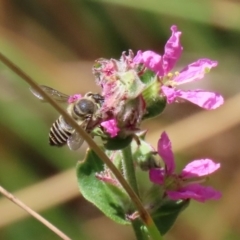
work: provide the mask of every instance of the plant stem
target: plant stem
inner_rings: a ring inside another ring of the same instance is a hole
[[[128,146],[123,149],[122,148],[122,152],[123,160],[122,158],[123,169],[123,173],[125,178],[134,191],[138,196],[139,198],[139,191],[138,189],[136,177],[134,164],[132,154],[131,147],[129,144]],[[142,232],[140,228],[141,228],[142,224],[138,221],[140,220],[134,220],[136,221],[132,221],[132,226],[134,230],[137,240],[144,240],[144,237]]]
[[[43,224],[62,239],[65,240],[71,240],[70,238],[44,218],[22,202],[9,192],[6,190],[1,186],[0,187],[0,193],[1,193],[7,198],[21,208],[27,212]]]
[[[157,228],[148,212],[145,209],[136,193],[132,189],[119,171],[112,162],[107,156],[98,146],[84,129],[80,126],[77,123],[59,104],[46,93],[43,90],[34,80],[25,73],[18,67],[10,61],[10,60],[0,53],[0,60],[19,76],[40,94],[44,99],[46,101],[61,114],[64,118],[80,135],[88,144],[91,149],[95,152],[108,167],[112,171],[116,178],[128,194],[132,200],[136,207],[139,213],[141,219],[149,231],[149,235],[155,240],[162,240],[161,236],[157,229]]]
[[[132,221],[132,226],[135,233],[136,239],[139,240],[148,240],[148,239],[146,235],[146,234],[143,233],[141,229],[142,225],[142,222],[141,224],[140,220],[137,219],[137,220]]]
[[[134,164],[132,154],[131,147],[129,144],[128,146],[123,149],[122,148],[123,162],[123,169],[125,177],[127,181],[137,195],[139,196],[139,191],[138,189],[136,177]]]

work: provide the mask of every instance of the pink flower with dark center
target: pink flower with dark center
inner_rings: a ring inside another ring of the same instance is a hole
[[[158,153],[162,159],[164,163],[164,168],[154,168],[150,169],[149,174],[150,179],[153,183],[161,185],[164,189],[168,197],[173,200],[186,199],[192,199],[196,200],[200,202],[204,202],[207,200],[213,199],[217,200],[221,197],[221,193],[217,191],[211,187],[207,187],[199,184],[206,180],[206,177],[220,168],[220,164],[215,162],[210,159],[203,159],[195,160],[188,164],[185,167],[180,174],[175,173],[175,167],[174,156],[171,147],[171,143],[166,133],[163,132],[158,142]]]
[[[72,103],[82,98],[82,95],[80,94],[76,94],[69,96],[68,101],[68,103]]]
[[[161,88],[161,92],[166,96],[168,103],[176,102],[178,98],[180,98],[191,102],[201,107],[209,110],[214,109],[222,105],[224,101],[222,96],[217,93],[200,90],[193,90],[185,91],[174,88],[177,86],[185,83],[199,80],[203,78],[205,74],[209,72],[211,68],[216,67],[218,63],[209,59],[204,58],[196,61],[190,64],[184,68],[179,72],[174,73],[174,74],[170,72],[173,68],[180,57],[182,52],[183,48],[180,43],[181,31],[180,33],[175,25],[171,27],[172,34],[165,46],[165,50],[163,55],[160,55],[150,50],[142,52],[143,51],[138,51],[136,56],[134,57],[133,62],[137,64],[144,64],[145,67],[151,70],[157,74],[159,80],[162,84]]]

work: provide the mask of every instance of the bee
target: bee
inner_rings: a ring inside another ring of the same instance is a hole
[[[100,117],[97,113],[103,103],[104,99],[100,94],[96,94],[89,92],[82,97],[77,98],[76,100],[68,104],[67,111],[68,113],[85,131],[90,132],[99,123]],[[49,145],[56,146],[60,147],[66,144],[72,150],[76,150],[82,146],[84,139],[76,132],[74,128],[69,125],[64,118],[60,115],[59,117],[52,125],[49,132]],[[70,96],[60,92],[50,87],[41,85],[42,90],[48,94],[57,101],[62,102],[68,103]],[[34,88],[30,88],[31,93],[41,101],[45,101],[44,97],[36,90]]]

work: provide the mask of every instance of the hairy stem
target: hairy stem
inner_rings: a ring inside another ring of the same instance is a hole
[[[61,238],[61,239],[66,240],[71,240],[70,238],[61,231],[48,221],[40,215],[34,211],[29,207],[27,206],[13,195],[1,186],[0,187],[0,192],[3,195],[18,206],[27,212],[40,222],[50,229],[53,232]]]
[[[136,177],[134,165],[131,148],[131,146],[129,145],[123,149],[122,150],[122,154],[123,158],[122,162],[123,166],[123,173],[125,178],[136,194],[139,196],[139,191],[138,189]],[[136,221],[132,221],[132,226],[136,236],[137,240],[144,240],[144,237],[142,232],[141,229],[142,224],[138,221],[140,220],[134,220]]]
[[[43,96],[46,101],[61,114],[64,118],[81,136],[88,144],[91,149],[97,154],[113,173],[127,193],[132,200],[139,213],[141,219],[149,230],[149,235],[155,240],[161,240],[162,238],[160,234],[157,229],[157,228],[148,212],[144,208],[139,198],[127,182],[122,175],[107,156],[97,145],[89,135],[86,131],[84,131],[82,127],[78,125],[72,117],[53,99],[46,93],[43,90],[35,81],[14,64],[10,60],[0,53],[0,60],[19,76],[33,88],[42,96]],[[155,229],[157,231],[152,231]],[[154,233],[154,235],[151,234]]]
[[[123,160],[123,169],[125,177],[127,181],[137,195],[139,196],[139,194],[136,177],[134,164],[132,155],[131,146],[129,145],[122,150]]]
[[[137,240],[149,240],[147,236],[143,232],[141,229],[142,225],[142,223],[137,219],[136,221],[135,219],[132,223],[132,226]]]

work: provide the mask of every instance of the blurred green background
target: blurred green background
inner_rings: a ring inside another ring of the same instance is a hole
[[[239,1],[207,0],[141,0],[111,0],[107,1],[57,0],[0,0],[0,51],[15,63],[40,84],[47,85],[67,94],[82,93],[89,91],[98,91],[91,70],[94,60],[101,57],[108,58],[119,58],[122,52],[131,49],[135,52],[140,49],[145,50],[152,49],[162,54],[166,40],[170,37],[170,26],[176,24],[182,33],[183,55],[178,64],[179,68],[200,58],[206,57],[219,61],[219,66],[211,71],[204,80],[190,84],[186,88],[201,88],[220,92],[226,98],[226,104],[218,110],[207,112],[187,103],[170,105],[160,117],[147,121],[142,127],[149,129],[148,140],[156,147],[158,138],[164,129],[168,132],[178,159],[179,169],[192,159],[208,157],[222,163],[222,169],[212,177],[209,183],[224,194],[220,201],[203,204],[192,202],[187,210],[180,216],[172,229],[166,236],[165,240],[240,240],[240,150],[239,146],[240,132],[240,94],[240,5]],[[94,206],[84,200],[78,191],[74,168],[76,161],[83,158],[86,145],[77,152],[70,152],[67,147],[53,148],[48,145],[48,130],[59,114],[48,105],[41,103],[32,96],[26,83],[0,62],[0,184],[41,214],[73,239],[124,240],[135,239],[131,227],[120,226],[104,217]],[[4,198],[0,196],[0,239],[6,240],[47,239],[60,239],[48,229]]]

